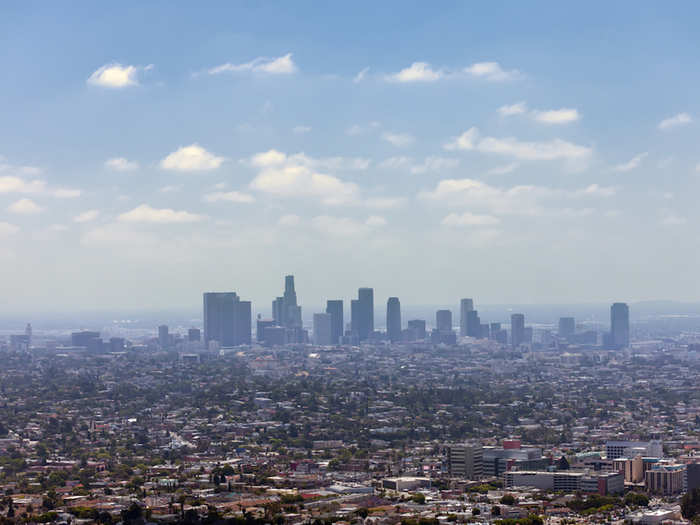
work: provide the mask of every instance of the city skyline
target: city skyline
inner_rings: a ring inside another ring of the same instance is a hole
[[[687,12],[664,10],[650,3],[637,4],[634,18],[624,5],[596,4],[607,13],[603,20],[594,8],[545,2],[544,18],[525,6],[512,6],[508,18],[492,6],[446,3],[437,11],[426,5],[403,6],[400,10],[369,4],[314,6],[217,5],[206,11],[125,2],[119,6],[5,6],[0,23],[6,42],[2,63],[10,82],[0,85],[0,247],[3,292],[14,299],[0,306],[2,312],[28,311],[38,304],[48,311],[91,309],[188,307],[203,289],[241,287],[256,302],[277,293],[270,276],[292,270],[311,297],[340,297],[364,281],[401,297],[403,304],[447,303],[456,288],[494,304],[517,303],[538,304],[663,299],[691,301],[700,296],[700,285],[687,262],[700,259],[694,226],[700,218],[692,198],[700,187],[697,150],[699,104],[688,90],[700,77],[695,65],[693,20],[700,7],[687,3]]]

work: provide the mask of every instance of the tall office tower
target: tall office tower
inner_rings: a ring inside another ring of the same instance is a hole
[[[25,336],[27,341],[27,345],[29,348],[32,344],[32,327],[30,322],[26,325],[25,332]]]
[[[284,326],[285,317],[284,314],[284,297],[277,297],[272,303],[272,307],[273,319],[278,326]]]
[[[256,324],[256,341],[261,342],[265,342],[265,332],[266,328],[271,327],[277,326],[276,321],[272,319],[257,319]]]
[[[201,339],[201,333],[200,329],[195,328],[191,328],[189,329],[188,330],[188,341],[193,342],[199,342]]]
[[[252,306],[251,301],[239,301],[234,304],[234,317],[233,321],[234,327],[234,345],[247,345],[251,344],[252,338]]]
[[[467,312],[466,321],[466,335],[470,337],[479,338],[481,337],[481,324],[480,319],[476,310],[472,310]]]
[[[158,328],[158,338],[159,344],[162,349],[168,348],[170,346],[169,342],[169,330],[167,325],[160,325]]]
[[[426,320],[409,320],[407,324],[408,330],[412,333],[413,340],[424,340],[426,337]]]
[[[501,323],[490,323],[490,339],[495,339],[497,333],[501,331]]]
[[[210,341],[217,341],[219,345],[225,347],[234,346],[235,342],[234,329],[234,305],[240,300],[235,292],[208,292],[203,294],[203,306],[204,342],[207,347]]]
[[[511,314],[511,342],[513,347],[517,347],[525,342],[525,319],[523,314]]]
[[[449,310],[438,310],[436,313],[436,329],[439,331],[452,331],[452,312]]]
[[[351,316],[350,329],[351,333],[359,336],[360,312],[360,303],[358,299],[352,299],[351,302]]]
[[[294,275],[287,275],[285,278],[285,290],[283,296],[285,313],[284,311],[285,319],[285,326],[292,328],[302,326],[301,308],[297,303],[297,297],[294,284]]]
[[[327,300],[326,313],[330,314],[331,318],[331,344],[338,345],[343,334],[343,326],[344,321],[343,316],[343,300]]]
[[[313,316],[313,342],[317,345],[327,346],[332,344],[332,315],[328,313],[315,313]]]
[[[447,448],[447,464],[450,477],[458,477],[470,480],[478,480],[482,478],[483,474],[483,448],[478,445],[461,444],[463,445],[449,445]]]
[[[374,317],[373,292],[373,288],[359,288],[358,293],[358,299],[354,309],[351,313],[351,318],[353,329],[357,331],[360,341],[368,340],[369,336],[374,330]]]
[[[610,336],[612,345],[617,348],[624,348],[629,346],[629,306],[625,303],[614,303],[610,308],[611,329]]]
[[[559,320],[559,324],[558,333],[559,337],[563,339],[568,339],[575,334],[575,319],[572,317],[561,317]]]
[[[203,294],[204,324],[204,341],[207,346],[210,341],[217,341],[221,347],[227,347],[251,343],[252,306],[250,301],[241,301],[236,292],[209,292]]]
[[[463,298],[460,302],[460,336],[464,337],[468,335],[468,325],[467,316],[469,311],[474,311],[473,300],[469,298]]]
[[[402,326],[401,321],[400,302],[398,297],[390,297],[387,302],[387,316],[386,318],[387,334],[388,339],[392,342],[397,342],[401,340],[401,334]]]

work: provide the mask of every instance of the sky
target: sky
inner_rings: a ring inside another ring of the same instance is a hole
[[[235,290],[263,312],[283,289],[283,275],[295,274],[300,303],[317,305],[330,298],[351,299],[359,286],[374,286],[376,304],[398,295],[403,304],[457,304],[460,297],[474,297],[476,304],[529,304],[698,299],[700,152],[700,118],[697,20],[700,6],[692,2],[589,2],[579,5],[557,2],[292,2],[184,2],[54,3],[23,1],[0,5],[0,289],[3,299],[0,312],[178,308],[201,304],[201,292]]]

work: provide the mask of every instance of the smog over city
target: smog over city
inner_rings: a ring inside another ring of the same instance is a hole
[[[0,425],[0,524],[207,525],[700,524],[700,206],[699,4],[692,2],[330,2],[10,2],[0,4]]]

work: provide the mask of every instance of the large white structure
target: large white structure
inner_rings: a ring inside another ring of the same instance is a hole
[[[624,457],[634,457],[638,455],[645,457],[652,457],[659,458],[663,457],[663,443],[660,441],[650,441],[646,442],[636,441],[608,441],[606,444],[606,451],[607,459],[612,460]]]

